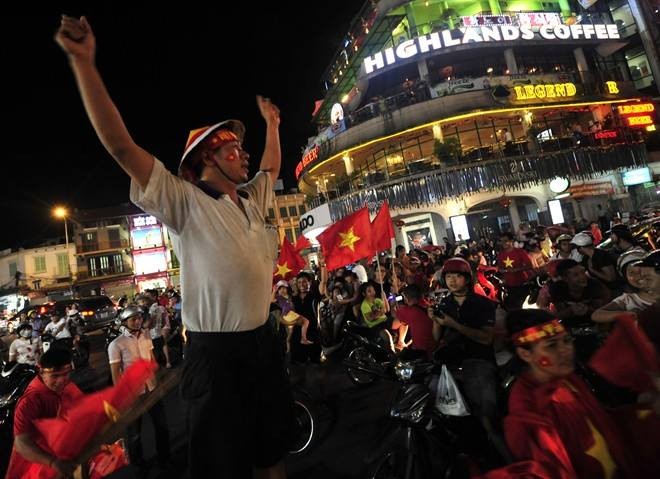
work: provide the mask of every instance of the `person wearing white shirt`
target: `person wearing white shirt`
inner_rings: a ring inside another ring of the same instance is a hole
[[[120,313],[119,318],[123,325],[122,333],[113,340],[108,347],[108,355],[113,383],[117,384],[128,367],[139,359],[155,361],[153,353],[153,345],[148,331],[142,328],[142,310],[137,306],[129,305]],[[166,417],[162,401],[158,401],[148,411],[154,425],[158,461],[163,464],[168,463],[170,457],[169,434]],[[145,467],[141,439],[142,422],[141,417],[127,427],[127,443],[130,461],[138,467]],[[144,393],[153,391],[156,386],[156,381],[152,378],[146,384]]]
[[[57,315],[53,312],[50,314],[51,322],[46,325],[44,329],[44,334],[49,334],[55,338],[56,340],[67,339],[72,337],[70,332],[67,326],[67,318],[63,317],[58,319]]]

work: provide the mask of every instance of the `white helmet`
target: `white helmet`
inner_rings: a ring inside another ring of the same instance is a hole
[[[625,271],[627,267],[631,264],[642,260],[647,254],[647,252],[640,248],[636,248],[625,252],[620,255],[617,261],[617,269],[620,275],[625,278]]]
[[[578,233],[572,238],[571,243],[579,247],[589,246],[593,245],[593,239],[590,234],[583,232]]]

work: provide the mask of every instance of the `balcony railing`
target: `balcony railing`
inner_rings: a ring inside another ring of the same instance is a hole
[[[128,239],[121,239],[119,240],[98,241],[94,242],[84,242],[80,243],[80,252],[85,253],[103,251],[120,249],[127,248],[130,246]]]
[[[387,200],[391,208],[400,209],[435,204],[444,200],[483,190],[524,188],[536,184],[546,183],[558,176],[581,180],[586,180],[620,168],[634,168],[644,166],[647,161],[647,152],[644,143],[632,141],[602,146],[591,146],[583,148],[566,148],[551,152],[505,157],[482,161],[461,162],[460,164],[437,166],[429,164],[428,170],[387,179],[384,174],[374,173],[370,182],[355,186],[346,183],[339,187],[335,198],[329,201],[331,216],[336,220],[366,205],[376,210],[382,200]],[[327,201],[323,194],[308,202],[309,207],[313,208]]]
[[[133,273],[130,268],[121,268],[110,267],[106,268],[101,268],[97,269],[89,270],[78,271],[76,277],[78,281],[90,279],[95,278],[101,278],[110,276],[123,275],[132,275]]]

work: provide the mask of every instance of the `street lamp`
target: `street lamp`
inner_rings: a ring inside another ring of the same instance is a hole
[[[55,217],[60,218],[64,220],[65,232],[65,243],[67,262],[67,274],[70,274],[70,269],[68,249],[68,229],[67,222],[68,210],[65,208],[60,206],[53,209],[53,214]]]

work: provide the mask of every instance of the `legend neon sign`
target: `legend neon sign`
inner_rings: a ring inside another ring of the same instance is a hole
[[[632,103],[617,106],[617,111],[627,126],[635,128],[636,127],[648,127],[654,125],[655,121],[655,105],[649,101],[644,103]]]

